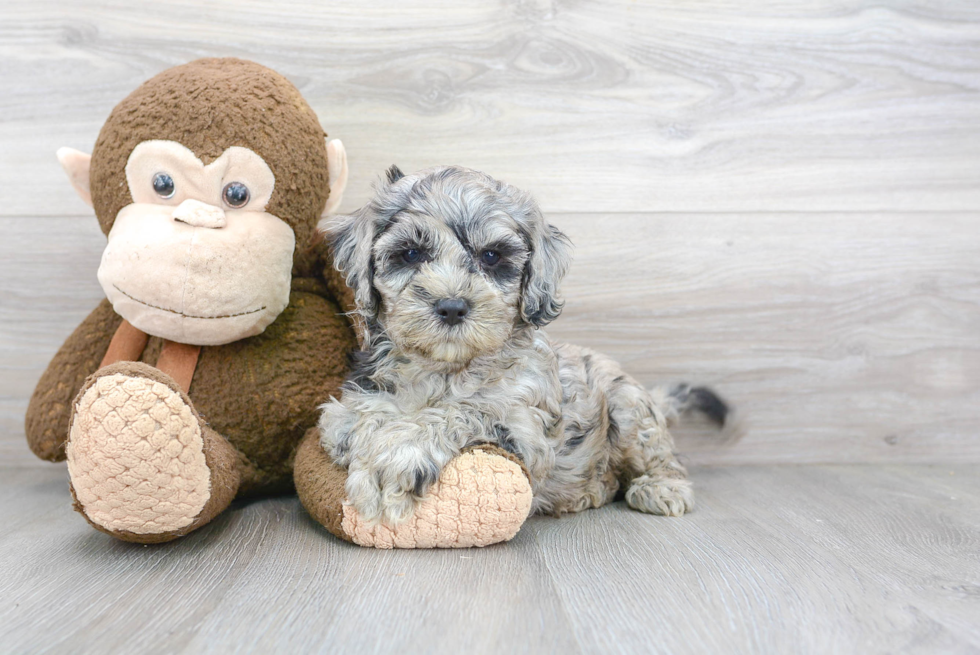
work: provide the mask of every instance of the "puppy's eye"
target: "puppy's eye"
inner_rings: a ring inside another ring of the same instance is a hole
[[[412,264],[420,262],[423,258],[423,254],[421,250],[415,248],[411,248],[402,252],[401,258],[407,263]]]
[[[230,207],[239,208],[245,205],[249,201],[250,195],[249,189],[245,184],[238,182],[231,182],[224,187],[223,192],[223,199]]]
[[[175,193],[175,185],[171,176],[165,173],[157,173],[152,180],[152,185],[154,190],[161,198],[168,199],[173,197]]]
[[[500,260],[500,254],[496,251],[490,250],[486,250],[481,253],[481,259],[482,263],[488,266],[495,266]]]

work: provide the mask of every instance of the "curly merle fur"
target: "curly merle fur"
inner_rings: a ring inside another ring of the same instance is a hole
[[[583,347],[553,343],[539,328],[557,318],[563,308],[558,286],[570,263],[570,242],[560,231],[546,223],[530,195],[481,173],[458,167],[442,167],[407,176],[392,166],[371,202],[352,215],[336,217],[322,227],[332,240],[336,265],[354,291],[363,330],[363,349],[352,357],[352,372],[340,398],[321,406],[321,446],[348,471],[347,497],[364,519],[392,524],[405,520],[447,463],[470,444],[495,443],[522,459],[531,477],[534,512],[558,514],[604,505],[624,489],[627,504],[641,511],[678,517],[694,507],[693,494],[683,466],[676,460],[668,425],[684,409],[700,409],[722,424],[728,409],[712,391],[686,386],[648,391],[625,373],[615,361]],[[433,309],[440,299],[464,300],[467,313],[456,325],[447,322]]]

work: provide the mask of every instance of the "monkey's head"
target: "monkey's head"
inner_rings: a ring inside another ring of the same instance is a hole
[[[347,178],[346,157],[339,140],[328,144],[315,114],[291,83],[270,69],[248,61],[228,58],[200,60],[164,71],[142,85],[114,109],[100,132],[92,156],[63,147],[57,154],[80,197],[92,206],[108,240],[97,277],[116,312],[148,334],[195,345],[220,345],[261,333],[288,306],[294,252],[311,244],[318,219],[338,206]]]

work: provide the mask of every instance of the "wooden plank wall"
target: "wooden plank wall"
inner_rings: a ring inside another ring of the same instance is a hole
[[[980,461],[980,5],[972,1],[801,0],[759,3],[596,0],[588,2],[260,2],[5,0],[0,9],[0,310],[0,463],[34,464],[23,442],[22,417],[32,387],[57,346],[102,295],[95,279],[103,239],[86,207],[75,198],[52,154],[62,144],[88,151],[113,104],[154,73],[197,57],[233,55],[257,60],[286,74],[309,99],[330,135],[345,140],[353,174],[344,210],[363,203],[377,174],[393,162],[408,170],[444,163],[464,164],[529,189],[576,244],[576,261],[566,285],[567,311],[549,332],[608,351],[645,383],[683,379],[713,384],[739,408],[738,430],[723,443],[701,430],[683,432],[680,445],[694,463]]]

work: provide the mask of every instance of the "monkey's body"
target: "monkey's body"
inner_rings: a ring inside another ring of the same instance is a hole
[[[317,423],[317,405],[337,392],[347,373],[346,353],[357,345],[346,318],[321,281],[311,278],[295,278],[288,308],[262,334],[221,346],[203,347],[188,394],[206,424],[233,445],[241,462],[238,496],[287,492],[293,488],[292,462],[298,442]],[[105,299],[79,326],[54,357],[40,381],[28,408],[26,422],[29,445],[38,457],[52,461],[64,460],[72,402],[88,376],[96,372],[112,337],[123,320]],[[151,336],[139,360],[153,367],[157,362],[164,340]],[[322,289],[319,293],[296,288]],[[293,358],[282,354],[297,353]]]
[[[151,543],[171,540],[210,522],[237,496],[290,491],[297,444],[316,421],[316,406],[335,393],[345,378],[347,354],[357,343],[345,311],[350,293],[334,271],[328,248],[314,240],[317,221],[340,201],[346,180],[346,159],[340,142],[327,143],[317,116],[288,79],[256,63],[231,58],[200,60],[161,72],[120,102],[104,124],[91,156],[65,148],[58,155],[80,197],[92,206],[107,240],[98,275],[107,297],[68,338],[39,381],[26,415],[26,434],[32,450],[45,460],[66,460],[75,507],[94,527],[124,540]]]

